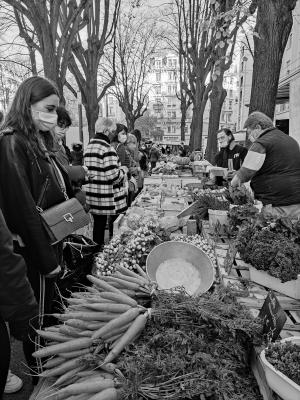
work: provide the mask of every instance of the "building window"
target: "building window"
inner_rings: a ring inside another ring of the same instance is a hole
[[[172,94],[172,86],[170,85],[168,85],[167,90],[168,94]]]
[[[156,60],[155,63],[156,68],[161,68],[161,60]]]
[[[225,122],[225,112],[222,112],[221,115],[221,121],[224,122]]]
[[[161,73],[159,72],[160,73],[156,73],[156,81],[159,82],[161,81]]]
[[[114,108],[111,106],[109,106],[108,109],[108,116],[112,117],[113,115],[114,117]]]
[[[228,113],[227,118],[227,122],[230,122],[228,123],[232,122],[232,114],[230,113]]]
[[[232,98],[233,96],[233,91],[231,88],[229,91],[229,97]]]
[[[233,103],[232,100],[229,100],[229,104],[228,102],[229,105],[228,106],[229,110],[232,110]]]
[[[169,112],[167,114],[169,119],[170,117],[171,119],[172,114],[173,113]]]
[[[167,130],[169,134],[170,132],[171,134],[171,126],[168,126]]]
[[[157,94],[161,94],[161,86],[156,86],[155,89],[155,93]]]
[[[108,97],[108,102],[109,104],[113,104],[114,102],[114,98],[111,96]]]
[[[176,112],[173,111],[172,114],[172,118],[176,118]]]

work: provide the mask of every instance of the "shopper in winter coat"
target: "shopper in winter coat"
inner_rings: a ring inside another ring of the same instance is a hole
[[[72,144],[72,150],[71,152],[72,162],[71,162],[73,166],[79,166],[83,165],[83,152],[84,154],[83,147],[83,143],[81,142],[77,142]]]
[[[85,206],[86,200],[84,191],[82,190],[82,186],[86,180],[88,180],[87,168],[82,165],[71,165],[72,161],[72,157],[71,152],[66,145],[66,132],[70,125],[71,126],[72,122],[71,118],[67,110],[63,107],[59,106],[56,111],[57,115],[57,124],[54,128],[54,137],[55,143],[54,147],[55,155],[57,159],[64,167],[68,173],[69,178],[72,183],[72,187],[77,199]]]
[[[121,166],[116,151],[109,141],[109,137],[115,128],[115,124],[109,119],[99,119],[96,123],[96,135],[90,142],[84,154],[84,162],[93,178],[91,182],[86,185],[86,190],[87,202],[94,219],[93,240],[100,245],[104,245],[104,236],[107,217],[111,215],[115,216],[127,210],[127,206],[126,201],[127,193],[125,192],[124,183],[128,170],[127,166]]]
[[[160,156],[160,153],[158,149],[155,145],[153,145],[150,151],[149,158],[150,158],[151,170],[152,171],[154,167],[155,168]]]
[[[273,122],[269,117],[260,112],[253,112],[245,122],[244,127],[247,131],[250,140],[253,144],[250,148],[241,168],[236,174],[231,182],[232,186],[237,186],[245,182],[251,181],[251,187],[254,193],[256,199],[260,200],[264,206],[262,210],[263,214],[277,218],[282,217],[287,217],[292,219],[296,219],[300,217],[300,151],[299,144],[296,140],[274,127]]]
[[[56,109],[59,102],[58,92],[54,85],[49,81],[41,77],[35,76],[26,80],[19,86],[2,128],[2,136],[0,140],[0,191],[3,195],[2,210],[9,229],[13,235],[15,251],[23,256],[27,265],[27,275],[33,289],[36,299],[40,300],[40,294],[44,295],[40,308],[46,313],[51,312],[52,300],[54,293],[55,281],[54,277],[59,273],[61,260],[61,248],[60,244],[53,246],[42,222],[40,211],[65,201],[65,193],[72,198],[73,193],[67,173],[50,151],[53,138],[50,132],[57,123]],[[31,355],[34,350],[34,344],[28,340],[23,342],[24,353],[31,368],[36,364]],[[45,288],[45,292],[41,292],[41,287]],[[64,190],[61,186],[62,181],[64,182]],[[58,174],[61,178],[61,182],[58,181]]]
[[[38,313],[38,307],[30,284],[26,275],[26,266],[23,258],[19,255],[14,253],[12,236],[8,229],[0,208],[0,355],[0,398],[1,400],[5,386],[9,367],[10,357],[10,342],[6,326],[5,321],[9,322],[11,334],[18,340],[23,340],[27,338],[28,332],[29,320],[35,317]]]
[[[111,144],[115,149],[119,159],[121,165],[126,167],[129,168],[130,164],[130,159],[127,151],[126,150],[125,144],[127,140],[128,136],[128,130],[126,126],[122,124],[116,124],[116,129],[112,132],[111,137]]]

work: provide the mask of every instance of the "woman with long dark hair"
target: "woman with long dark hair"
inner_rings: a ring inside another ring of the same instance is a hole
[[[73,197],[73,192],[66,172],[52,152],[53,140],[50,132],[57,123],[56,109],[59,103],[58,91],[52,82],[41,77],[36,76],[27,79],[18,88],[9,111],[2,126],[2,133],[0,141],[0,189],[3,201],[2,210],[9,229],[13,235],[15,252],[23,256],[27,265],[27,274],[40,308],[40,314],[50,313],[54,294],[55,275],[60,271],[61,244],[51,245],[50,239],[43,225],[40,212],[64,201],[68,197]],[[34,367],[35,363],[31,356],[34,346],[28,338],[23,343],[24,352],[29,366]]]

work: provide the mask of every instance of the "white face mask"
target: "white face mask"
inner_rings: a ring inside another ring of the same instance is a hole
[[[34,121],[38,128],[42,131],[49,131],[54,128],[57,124],[57,114],[55,113],[50,113],[41,111],[33,110],[32,111],[32,116]]]
[[[121,143],[125,143],[127,139],[127,135],[125,134],[119,133],[118,136],[118,141]]]

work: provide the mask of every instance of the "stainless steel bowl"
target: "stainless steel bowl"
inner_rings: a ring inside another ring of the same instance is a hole
[[[193,295],[195,296],[207,292],[214,282],[215,273],[213,264],[210,258],[200,249],[195,245],[178,241],[167,241],[153,248],[149,254],[146,261],[146,270],[151,280],[156,281],[156,271],[161,264],[166,261],[173,258],[180,258],[190,263],[198,269],[200,277],[200,285]]]

